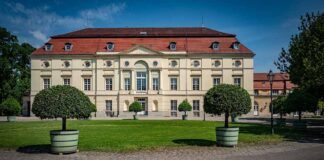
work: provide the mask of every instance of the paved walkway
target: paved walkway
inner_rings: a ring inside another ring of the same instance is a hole
[[[303,160],[307,159],[316,160],[323,160],[324,156],[324,143],[316,142],[307,143],[295,142],[288,142],[284,143],[271,145],[255,146],[234,148],[212,147],[183,147],[171,149],[164,149],[149,151],[144,151],[125,153],[101,152],[80,152],[75,154],[63,155],[55,155],[47,153],[23,152],[18,152],[14,150],[0,150],[0,160],[23,160],[27,159],[40,160],[48,160],[46,159],[60,160],[64,159],[71,160],[81,159],[82,160],[101,160],[105,159],[124,160],[129,160],[133,159],[140,160],[155,160],[159,159],[166,160],[207,160],[211,159],[252,160],[268,160],[272,159],[281,160]]]

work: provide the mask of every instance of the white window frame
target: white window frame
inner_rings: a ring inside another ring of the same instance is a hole
[[[67,85],[70,86],[71,84],[71,79],[69,78],[63,78],[63,85]]]
[[[129,78],[124,78],[124,89],[127,90],[131,90],[131,79]]]
[[[106,90],[108,91],[112,91],[113,89],[113,81],[112,77],[108,77],[105,79],[106,85]]]
[[[85,78],[83,79],[84,85],[83,84],[84,87],[84,91],[90,91],[91,89],[91,78]]]
[[[152,80],[152,84],[153,86],[152,85],[153,90],[159,90],[159,78],[153,78]]]
[[[233,84],[237,86],[242,87],[242,77],[233,77]],[[239,84],[238,81],[237,80],[239,80]]]
[[[146,91],[147,89],[147,72],[138,71],[137,73],[136,71],[136,90],[139,91]]]
[[[43,89],[47,89],[51,87],[51,79],[49,78],[43,78]]]
[[[112,100],[107,100],[105,101],[106,107],[106,111],[112,111]]]
[[[193,77],[192,80],[192,90],[200,90],[200,78],[198,77]]]
[[[171,114],[170,112],[171,117],[177,117],[177,113],[178,105],[177,107],[178,103],[177,105],[177,100],[170,100],[170,108]]]
[[[178,81],[178,78],[176,77],[170,77],[170,90],[178,90],[178,83],[177,85]]]
[[[222,77],[213,77],[213,86],[216,86],[221,84],[222,83],[221,78]]]
[[[193,108],[193,116],[196,117],[200,117],[200,100],[193,100],[193,106],[192,104]]]
[[[273,89],[272,91],[272,95],[279,95],[279,90],[277,89]]]

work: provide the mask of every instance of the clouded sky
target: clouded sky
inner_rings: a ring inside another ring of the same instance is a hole
[[[255,60],[255,72],[266,72],[270,69],[275,69],[273,62],[277,59],[282,47],[287,48],[291,35],[298,33],[298,29],[300,16],[308,12],[324,11],[324,0],[231,0],[230,2],[218,0],[211,1],[207,0],[162,0],[150,0],[144,1],[140,0],[118,1],[90,0],[92,1],[70,0],[55,0],[51,1],[37,0],[2,0],[0,3],[0,26],[6,28],[14,34],[18,36],[20,42],[27,42],[31,44],[35,47],[38,47],[48,40],[50,36],[64,33],[88,27],[198,27],[203,26],[224,32],[236,34],[240,41],[256,53]]]

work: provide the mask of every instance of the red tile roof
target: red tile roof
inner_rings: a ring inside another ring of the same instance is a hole
[[[53,47],[52,51],[45,51],[44,46],[36,50],[33,54],[94,54],[97,52],[103,52],[107,51],[106,46],[107,42],[113,42],[115,45],[114,52],[121,52],[126,51],[136,45],[142,45],[157,51],[170,51],[169,46],[170,42],[176,42],[177,46],[177,51],[184,51],[190,54],[208,53],[209,54],[243,54],[254,55],[252,51],[242,44],[238,50],[232,48],[232,44],[238,41],[234,35],[220,32],[206,28],[101,28],[97,29],[91,28],[93,29],[85,29],[57,36],[53,36],[48,43],[52,43]],[[72,51],[64,51],[64,43],[70,43],[74,45]],[[216,41],[219,42],[219,49],[215,50],[211,48],[211,44]],[[147,32],[147,36],[140,36],[138,32]]]
[[[286,80],[286,89],[290,90],[297,87],[297,86],[292,83],[291,82],[289,79],[289,74],[285,73],[274,73],[273,89],[284,89],[284,83]],[[269,73],[254,73],[254,89],[266,90],[270,90],[270,82],[268,81],[267,74]]]

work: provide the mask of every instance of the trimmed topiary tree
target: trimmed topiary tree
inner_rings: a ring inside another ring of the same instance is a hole
[[[42,119],[49,118],[47,119],[58,118],[62,118],[62,130],[52,130],[51,133],[51,143],[52,141],[51,150],[54,153],[69,153],[77,151],[78,138],[79,132],[78,130],[66,130],[66,120],[69,118],[85,119],[90,117],[91,114],[94,110],[94,106],[91,102],[88,96],[87,96],[81,91],[74,87],[71,86],[61,85],[58,86],[54,86],[48,89],[45,89],[36,94],[32,107],[32,111],[34,114]]]
[[[239,128],[234,128],[236,127],[229,128],[228,121],[230,114],[237,114],[239,115],[248,113],[251,109],[251,101],[249,93],[244,89],[240,87],[234,85],[226,84],[222,84],[216,86],[212,88],[205,94],[204,99],[204,109],[206,113],[218,115],[223,114],[225,115],[225,122],[224,127],[216,127],[216,137],[218,145],[227,146],[233,146],[237,145],[238,138]]]
[[[16,118],[14,117],[20,115],[21,111],[21,106],[18,101],[14,98],[10,97],[11,98],[8,98],[4,101],[1,103],[0,107],[0,111],[3,115],[7,116],[7,118],[8,122],[15,121]]]
[[[143,111],[143,107],[142,106],[139,102],[135,101],[130,105],[129,110],[129,111],[134,112],[133,118],[134,118],[135,121],[137,118],[137,113]]]
[[[289,94],[286,101],[287,101],[287,106],[288,112],[298,112],[299,117],[299,121],[301,121],[302,113],[303,112],[307,111],[310,112],[315,112],[317,108],[317,101],[312,95],[305,91],[301,89],[294,89],[292,93]]]
[[[180,103],[178,109],[181,113],[183,110],[184,114],[183,116],[182,114],[182,119],[185,120],[187,119],[187,113],[185,112],[190,111],[192,110],[192,106],[190,104],[187,100],[186,98],[185,100]]]

